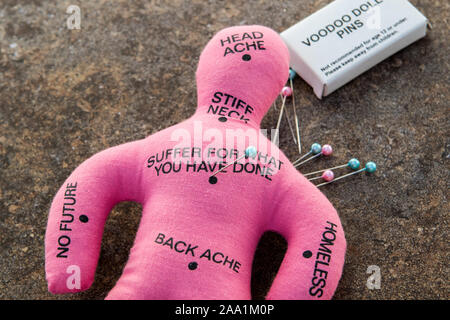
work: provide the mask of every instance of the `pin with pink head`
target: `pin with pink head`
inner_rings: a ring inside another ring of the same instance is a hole
[[[316,177],[308,179],[310,181],[319,180],[317,179],[322,179],[327,182],[328,182],[332,181],[335,177],[334,172],[331,170],[325,170],[322,174],[321,176]]]
[[[333,152],[333,147],[332,149],[331,145],[327,144],[322,147],[322,152],[321,150],[322,155],[327,156],[331,156]]]
[[[292,88],[287,86],[283,87],[283,88],[281,92],[281,95],[286,98],[287,97],[288,97],[292,96],[293,92]]]
[[[278,136],[282,118],[285,109],[286,99],[291,96],[292,96],[293,92],[292,88],[291,88],[287,86],[283,87],[280,94],[281,94],[282,98],[282,103],[276,127],[275,135],[273,141],[275,143],[279,142],[278,141]],[[291,127],[290,122],[289,125]],[[288,120],[289,122],[289,117]]]
[[[329,182],[333,180],[335,176],[333,171],[331,170],[327,170],[321,175],[322,179],[328,182]]]

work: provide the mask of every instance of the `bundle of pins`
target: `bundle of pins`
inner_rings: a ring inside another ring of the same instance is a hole
[[[299,156],[302,152],[300,129],[298,116],[296,111],[295,100],[293,92],[293,80],[297,74],[292,70],[290,70],[289,79],[289,86],[284,87],[281,92],[282,103],[273,141],[277,145],[282,116],[285,114],[294,142],[297,144]],[[367,162],[364,168],[360,169],[360,162],[355,157],[346,164],[305,174],[304,176],[309,178],[310,181],[323,180],[322,183],[316,184],[317,187],[321,187],[356,174],[363,172],[374,173],[376,170],[376,164],[373,162]],[[333,151],[332,147],[327,144],[322,146],[318,143],[314,143],[309,151],[293,162],[294,167],[297,168],[312,160],[316,159],[322,156],[328,157],[332,155]],[[211,175],[208,182],[215,185],[218,181],[216,176],[230,166],[244,158],[255,158],[257,154],[257,149],[253,146],[249,146],[243,155],[231,163],[218,170]],[[295,125],[295,134],[286,106],[286,101],[289,97],[292,103]],[[334,170],[347,167],[353,171],[335,178]]]
[[[283,115],[285,115],[293,140],[297,144],[299,156],[302,152],[302,150],[299,121],[296,109],[293,85],[293,79],[297,76],[294,70],[290,69],[289,74],[289,85],[284,87],[280,94],[282,102],[273,140],[274,144],[278,142],[279,131]],[[362,172],[374,173],[377,168],[375,163],[371,161],[367,162],[364,167],[360,169],[360,162],[357,158],[352,158],[345,164],[326,169],[322,169],[317,171],[304,174],[305,177],[310,177],[309,180],[312,181],[322,180],[323,181],[315,186],[321,187],[340,180]],[[322,146],[318,143],[314,143],[308,152],[293,162],[294,167],[300,167],[312,160],[319,158],[323,156],[327,157],[332,155],[333,151],[332,147],[330,145],[326,144]],[[290,98],[294,114],[295,132],[286,106],[286,102],[288,98]],[[334,171],[343,168],[348,168],[352,170],[352,172],[336,177]]]

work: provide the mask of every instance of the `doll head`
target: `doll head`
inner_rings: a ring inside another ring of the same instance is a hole
[[[221,119],[228,118],[237,119],[245,123],[253,122],[258,125],[287,81],[289,73],[289,55],[288,50],[278,33],[269,28],[257,25],[226,28],[216,34],[208,43],[201,54],[196,74],[198,99],[198,112],[211,113]]]

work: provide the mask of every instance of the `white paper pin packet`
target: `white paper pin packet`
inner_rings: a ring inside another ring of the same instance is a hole
[[[408,0],[336,0],[320,10],[281,33],[281,36],[289,49],[291,57],[290,65],[306,82],[312,86],[317,97],[321,98],[328,95],[377,64],[426,35],[428,20]]]

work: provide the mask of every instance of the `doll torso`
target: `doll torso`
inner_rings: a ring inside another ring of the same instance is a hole
[[[193,117],[180,124],[159,132],[143,141],[143,149],[138,163],[142,166],[141,185],[146,192],[143,203],[143,214],[131,255],[117,289],[113,289],[108,298],[120,298],[189,299],[194,297],[200,299],[249,299],[252,262],[257,244],[271,216],[277,181],[284,171],[288,163],[283,154],[262,135],[256,127],[243,127],[238,121],[222,124]],[[232,144],[225,137],[228,131],[240,129],[257,138],[257,145],[268,144],[270,150],[259,152],[255,159],[242,159],[216,175],[217,182],[212,184],[209,178],[220,168],[242,156],[245,147],[239,148],[239,143]],[[137,292],[147,292],[145,297],[133,296]],[[218,140],[223,135],[223,143]]]

